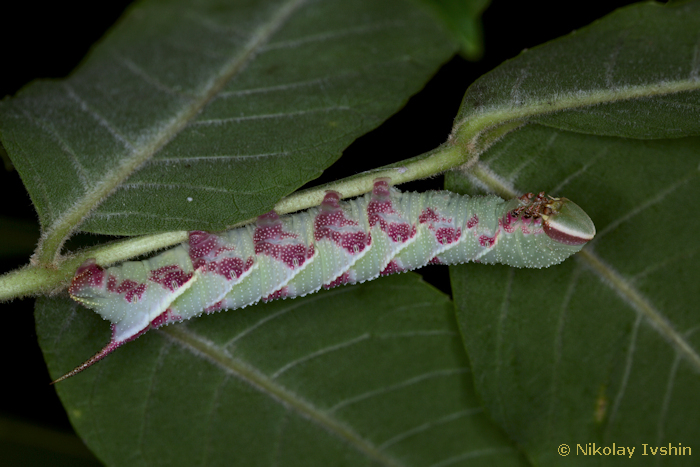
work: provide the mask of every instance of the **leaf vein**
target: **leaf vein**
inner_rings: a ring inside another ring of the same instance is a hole
[[[559,393],[557,390],[557,380],[563,352],[563,339],[564,329],[566,325],[566,317],[569,305],[576,290],[581,268],[577,266],[572,273],[561,303],[557,325],[557,329],[554,335],[553,347],[554,361],[552,366],[551,377],[549,392],[548,431],[551,436],[557,436],[552,430],[559,418],[557,411],[557,397]]]
[[[122,216],[137,216],[149,218],[154,218],[162,220],[172,220],[181,221],[196,222],[202,225],[206,225],[214,227],[217,225],[205,220],[183,217],[164,217],[160,215],[151,213],[137,212],[124,211],[122,212],[97,212],[93,215],[96,217],[101,217],[106,218]]]
[[[222,99],[260,93],[263,94],[278,91],[283,91],[295,89],[302,87],[318,85],[325,83],[331,78],[337,76],[353,74],[357,75],[357,71],[350,73],[344,73],[324,78],[319,78],[291,83],[255,88],[244,89],[233,91],[228,91],[220,93],[217,97],[217,99]]]
[[[683,250],[670,257],[665,258],[662,260],[652,264],[647,265],[643,270],[633,276],[630,281],[633,284],[644,278],[650,274],[664,267],[671,265],[680,260],[685,259],[693,261],[691,258],[700,252],[700,247],[692,248],[693,249]]]
[[[284,118],[289,118],[312,113],[332,112],[338,110],[346,111],[353,110],[348,106],[334,106],[322,108],[301,110],[299,111],[271,114],[264,114],[216,119],[194,121],[191,126],[213,126],[222,125],[230,123],[236,123],[244,121],[255,120],[275,119]]]
[[[228,160],[249,159],[273,157],[282,157],[291,155],[293,152],[284,151],[279,152],[256,154],[221,155],[207,156],[200,156],[176,158],[155,158],[150,160],[148,164],[176,163],[193,162],[216,162]]]
[[[53,127],[47,122],[44,119],[33,116],[26,110],[22,108],[22,113],[31,121],[40,128],[46,132],[56,141],[63,152],[66,153],[71,161],[71,164],[78,174],[78,179],[85,190],[89,189],[89,177],[85,169],[74,151]]]
[[[206,417],[207,423],[205,424],[208,428],[206,436],[204,438],[204,445],[202,451],[202,458],[201,465],[205,466],[209,464],[208,460],[209,454],[213,451],[212,446],[212,437],[211,428],[215,426],[212,422],[216,410],[218,406],[218,402],[222,388],[227,384],[229,376],[225,374],[221,381],[217,386],[213,394],[210,409],[207,413]]]
[[[261,52],[265,52],[283,48],[295,48],[312,43],[325,41],[333,39],[341,39],[351,35],[358,35],[387,29],[393,27],[400,27],[404,26],[404,22],[395,21],[364,25],[311,35],[303,38],[276,42],[267,45],[261,48]]]
[[[512,292],[512,287],[515,275],[515,268],[509,268],[506,284],[503,293],[503,299],[499,311],[498,324],[496,332],[495,355],[495,380],[500,386],[501,376],[501,371],[504,364],[503,347],[504,341],[503,337],[505,333],[505,326],[509,311],[510,300]],[[505,404],[503,403],[502,392],[499,390],[495,392],[498,399],[498,406],[501,412],[501,420],[506,420],[505,415]]]
[[[611,427],[616,417],[625,394],[632,368],[639,328],[642,321],[642,314],[638,313],[636,318],[632,332],[630,336],[630,342],[628,346],[623,376],[611,410],[610,415],[608,418],[608,427]]]
[[[661,202],[665,198],[697,176],[695,173],[691,173],[691,174],[675,182],[664,189],[658,192],[656,196],[650,198],[638,205],[632,208],[630,211],[616,219],[609,224],[603,229],[597,233],[593,240],[589,242],[588,247],[592,248],[597,243],[605,236],[616,229],[617,227],[633,218],[647,209]]]
[[[133,74],[155,88],[169,95],[184,98],[191,100],[195,98],[195,96],[190,94],[185,93],[176,90],[162,82],[157,78],[145,71],[142,67],[138,66],[135,62],[128,58],[118,54],[114,54],[115,58],[128,70]]]
[[[458,419],[464,417],[466,417],[483,412],[483,408],[478,407],[468,409],[452,413],[435,420],[427,422],[398,434],[381,444],[378,448],[381,450],[385,450],[390,446],[406,439],[410,437],[427,431],[431,429]]]
[[[293,301],[291,305],[280,310],[263,318],[234,336],[223,345],[223,349],[227,349],[237,341],[253,332],[265,324],[283,315],[300,307],[307,307],[309,303],[311,303],[340,294],[349,292],[353,290],[350,286],[343,288],[336,288],[321,294],[317,294],[304,301],[299,300]]]
[[[169,351],[171,346],[169,342],[165,342],[160,348],[157,358],[154,362],[151,374],[149,380],[149,386],[143,398],[143,410],[140,419],[141,422],[138,431],[138,442],[136,443],[139,453],[144,453],[144,442],[147,421],[148,419],[148,407],[154,392],[154,388],[156,381],[156,376],[163,362],[164,358]]]
[[[428,372],[408,379],[393,385],[388,386],[372,390],[340,401],[328,409],[328,413],[332,413],[344,407],[370,398],[388,393],[396,390],[405,388],[429,379],[456,375],[469,372],[469,367],[458,367],[460,368],[445,369],[432,372]]]
[[[296,366],[307,362],[311,360],[329,353],[349,347],[366,340],[372,336],[368,333],[365,333],[347,341],[325,347],[301,357],[286,364],[273,373],[270,378],[274,380],[280,375]]]
[[[124,145],[128,149],[133,152],[135,149],[134,145],[123,135],[105,118],[88,105],[86,101],[82,99],[68,83],[63,83],[63,85],[67,95],[78,104],[82,111],[83,111],[92,117],[97,123],[108,131],[112,137]]]
[[[548,191],[552,195],[556,195],[561,192],[564,187],[577,178],[582,175],[595,164],[598,160],[606,155],[608,151],[607,147],[601,150],[594,156],[586,162],[583,166],[566,177],[556,186]]]
[[[661,444],[664,433],[664,426],[668,413],[668,411],[672,397],[674,382],[675,384],[676,375],[681,359],[681,354],[676,353],[673,363],[670,369],[665,392],[657,423],[657,446]]]

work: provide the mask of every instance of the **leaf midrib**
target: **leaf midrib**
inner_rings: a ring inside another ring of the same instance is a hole
[[[289,0],[280,6],[269,19],[258,28],[241,52],[224,65],[202,92],[176,114],[167,125],[159,129],[149,140],[142,144],[128,157],[123,159],[117,167],[110,171],[70,208],[60,215],[44,232],[36,251],[35,256],[39,263],[48,264],[59,263],[61,247],[68,237],[99,204],[140,166],[147,161],[186,127],[189,123],[224,87],[247,63],[255,54],[286,22],[292,14],[308,0]]]
[[[343,424],[320,410],[241,360],[230,356],[219,347],[190,331],[183,326],[170,326],[157,330],[172,339],[179,345],[205,358],[224,370],[232,374],[295,411],[305,418],[311,420],[325,430],[334,434],[374,461],[382,465],[400,467],[402,464],[380,452],[378,448]]]
[[[523,106],[512,103],[505,103],[481,108],[469,114],[456,124],[451,137],[463,141],[475,149],[479,142],[488,131],[505,123],[517,120],[528,120],[538,116],[610,103],[675,94],[683,92],[700,90],[700,79],[693,78],[685,80],[663,81],[642,85],[616,87],[612,89],[598,89],[567,94],[563,95],[553,94],[549,97],[532,100]],[[484,152],[488,146],[478,148],[479,152]]]
[[[614,291],[632,308],[646,319],[653,329],[693,367],[696,371],[700,371],[700,356],[684,337],[674,327],[667,317],[658,311],[646,297],[623,277],[619,272],[607,264],[588,247],[585,248],[575,255],[576,259],[586,264],[588,268],[598,276],[602,284],[606,285]],[[507,185],[480,162],[478,162],[472,175],[501,197],[515,197],[519,195],[512,187]]]

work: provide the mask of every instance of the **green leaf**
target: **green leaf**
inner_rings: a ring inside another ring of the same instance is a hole
[[[98,457],[108,465],[187,465],[210,464],[261,465],[493,465],[523,465],[518,453],[485,416],[473,392],[467,360],[462,347],[449,299],[412,274],[384,278],[358,287],[342,287],[291,301],[278,301],[214,315],[150,333],[123,348],[87,371],[55,386],[75,428]],[[39,299],[36,309],[37,331],[52,376],[59,376],[91,355],[109,339],[107,325],[93,313],[65,299]]]
[[[665,5],[650,2],[637,4],[620,9],[587,27],[544,45],[525,51],[482,77],[469,88],[460,109],[454,131],[455,137],[471,147],[484,149],[503,133],[526,123],[538,123],[555,128],[583,133],[648,139],[681,137],[700,134],[700,50],[697,33],[700,28],[700,2],[681,2]]]
[[[698,26],[700,2],[665,5],[646,3],[619,10],[585,29],[524,54],[489,73],[468,90],[461,113],[480,98],[483,115],[470,118],[495,121],[507,113],[526,115],[508,123],[510,132],[487,148],[469,174],[450,174],[447,188],[467,193],[496,192],[505,196],[543,190],[554,196],[566,196],[584,208],[597,225],[597,237],[572,261],[541,271],[514,270],[502,267],[484,269],[472,264],[451,269],[458,320],[473,369],[475,385],[489,413],[537,465],[561,465],[558,447],[566,443],[571,450],[566,465],[591,462],[580,450],[589,446],[636,448],[635,458],[640,459],[645,448],[692,447],[700,434],[700,332],[699,299],[700,220],[687,209],[700,195],[700,144],[698,120]],[[631,101],[625,93],[630,89],[651,91]],[[605,96],[595,107],[584,104],[590,95]],[[679,456],[659,459],[660,465],[678,465]],[[548,115],[536,109],[544,102],[557,112]],[[618,457],[600,457],[601,464],[620,462]],[[581,90],[578,104],[575,89]]]
[[[491,0],[421,0],[433,8],[440,20],[444,22],[448,29],[460,46],[462,55],[471,60],[477,60],[483,56],[483,47],[482,30],[480,18],[483,12],[489,4]]]
[[[302,0],[249,1],[224,4],[213,0],[194,3],[184,0],[166,3],[149,1],[135,3],[67,80],[36,82],[0,104],[0,139],[20,174],[37,209],[45,236],[40,260],[52,260],[67,236],[76,228],[95,233],[134,235],[172,230],[197,229],[218,230],[271,209],[276,201],[313,179],[338,158],[343,148],[398,110],[454,52],[454,45],[422,5],[398,0],[364,0],[313,2]]]

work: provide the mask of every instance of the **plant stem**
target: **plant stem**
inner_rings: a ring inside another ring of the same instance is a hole
[[[460,120],[455,123],[452,138],[475,153],[482,153],[498,139],[518,127],[544,115],[603,104],[668,95],[700,89],[700,81],[696,79],[684,79],[686,80],[666,81],[644,85],[618,87],[613,89],[601,89],[558,96],[554,99],[534,100],[517,106],[510,103],[496,105],[467,112],[460,109],[458,116]]]
[[[52,293],[67,285],[78,267],[88,258],[94,258],[99,265],[107,265],[164,248],[181,242],[187,239],[188,234],[185,230],[160,234],[156,234],[116,241],[82,250],[78,253],[63,257],[62,262],[58,265],[31,264],[19,269],[10,272],[0,277],[0,301],[34,295]]]
[[[404,183],[429,177],[470,162],[456,146],[447,143],[429,152],[394,164],[351,176],[341,180],[294,193],[278,202],[275,206],[275,211],[281,214],[293,212],[319,205],[323,199],[325,192],[331,190],[339,192],[342,198],[355,197],[371,191],[375,179],[384,177],[390,178],[393,185]]]

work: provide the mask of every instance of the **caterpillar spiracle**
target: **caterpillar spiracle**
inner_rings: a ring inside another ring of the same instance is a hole
[[[430,264],[457,264],[471,261],[488,264],[500,263],[516,267],[542,268],[559,263],[582,248],[596,234],[593,222],[583,210],[568,199],[529,194],[507,201],[495,196],[469,197],[445,191],[403,193],[389,185],[388,179],[376,179],[371,193],[342,203],[340,193],[329,191],[319,207],[283,217],[272,211],[259,217],[254,224],[216,234],[199,231],[190,232],[188,241],[148,260],[127,262],[105,269],[89,259],[78,269],[69,289],[70,296],[111,322],[112,335],[109,343],[89,360],[55,381],[60,381],[81,372],[125,343],[135,339],[150,329],[220,310],[241,308],[261,301],[296,297],[344,284],[360,283],[383,275],[411,270]]]

